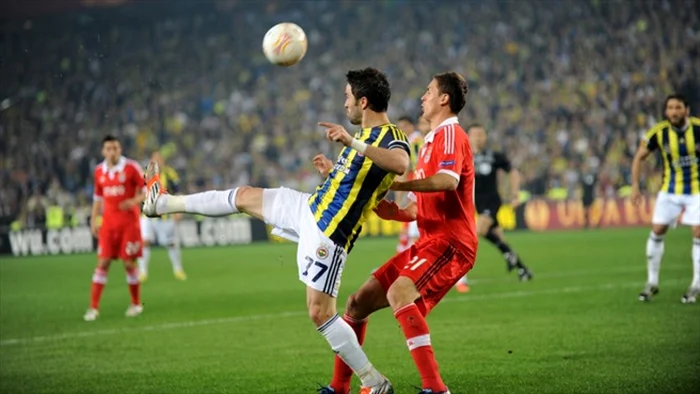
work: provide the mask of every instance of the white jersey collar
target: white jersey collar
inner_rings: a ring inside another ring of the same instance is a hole
[[[458,118],[459,117],[454,116],[446,119],[439,125],[434,129],[429,132],[424,139],[425,144],[426,143],[430,142],[432,143],[434,138],[437,133],[441,131],[443,127],[448,125],[457,124],[459,123]]]

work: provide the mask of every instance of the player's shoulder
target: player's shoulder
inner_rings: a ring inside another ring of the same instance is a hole
[[[125,168],[129,168],[136,171],[140,173],[143,173],[143,169],[141,165],[138,161],[129,158],[125,158],[125,164],[124,162]]]
[[[658,133],[666,128],[670,127],[670,123],[666,120],[662,120],[653,125],[646,133],[648,137],[652,136]]]
[[[698,117],[691,117],[690,116],[689,121],[692,126],[700,126],[700,118]]]
[[[95,175],[99,175],[104,174],[105,170],[106,163],[103,159],[103,161],[99,162],[94,168],[93,172]]]

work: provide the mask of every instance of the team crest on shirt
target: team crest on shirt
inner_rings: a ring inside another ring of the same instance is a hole
[[[123,172],[119,172],[118,174],[118,178],[120,183],[124,183],[126,180],[126,174]]]
[[[101,175],[99,179],[99,183],[104,183],[106,180],[105,176],[103,175]]]
[[[328,249],[324,246],[320,246],[317,250],[316,252],[316,256],[320,259],[323,260],[327,258],[329,254],[329,253]]]

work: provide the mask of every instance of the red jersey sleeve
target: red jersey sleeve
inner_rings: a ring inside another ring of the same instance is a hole
[[[93,201],[99,201],[103,199],[104,198],[103,189],[102,183],[100,179],[102,176],[101,170],[100,169],[101,165],[96,169],[95,168],[94,175],[93,185],[94,183]]]
[[[461,176],[464,163],[464,154],[462,150],[464,139],[468,138],[459,125],[451,124],[444,126],[443,131],[436,134],[431,156],[431,160],[435,173],[444,173],[453,177],[459,181]]]

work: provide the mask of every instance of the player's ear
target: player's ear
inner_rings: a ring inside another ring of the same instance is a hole
[[[449,95],[445,93],[441,94],[440,93],[439,102],[441,106],[448,106],[449,104]]]
[[[367,109],[369,105],[368,101],[366,97],[361,97],[359,100],[360,105],[362,110],[366,110]]]

